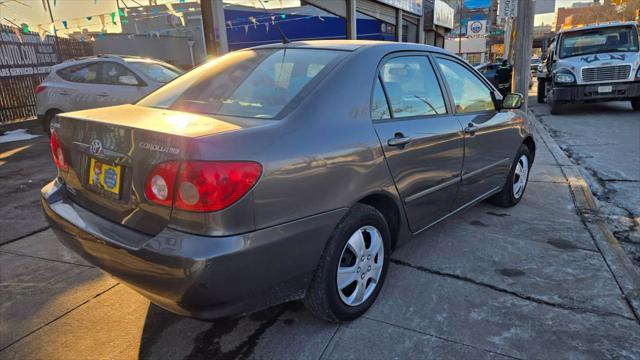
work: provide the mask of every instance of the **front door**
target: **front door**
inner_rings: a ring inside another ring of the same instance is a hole
[[[464,144],[461,125],[447,108],[443,94],[443,87],[438,80],[429,58],[425,53],[388,57],[381,67],[375,85],[372,106],[372,115],[375,128],[382,145],[387,162],[400,195],[403,200],[411,231],[417,232],[445,216],[452,210],[459,184],[462,169]]]
[[[97,95],[104,101],[104,106],[109,106],[126,104],[130,104],[135,102],[144,96],[147,92],[146,86],[140,78],[121,64],[110,61],[101,62],[101,88]]]
[[[492,95],[493,90],[471,69],[465,64],[453,58],[444,56],[439,56],[435,58],[442,75],[446,81],[450,95],[454,103],[456,116],[464,128],[465,136],[465,159],[460,189],[456,202],[456,207],[461,207],[497,190],[503,186],[515,156],[513,149],[519,149],[514,142],[521,138],[517,134],[519,127],[514,125],[518,118],[514,111],[497,111]]]

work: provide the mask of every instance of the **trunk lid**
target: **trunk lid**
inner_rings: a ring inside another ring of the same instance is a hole
[[[79,205],[104,218],[147,234],[155,235],[168,225],[171,215],[171,208],[157,205],[148,200],[145,195],[145,185],[148,175],[157,164],[167,161],[193,158],[197,151],[193,138],[241,129],[250,125],[240,125],[208,116],[132,105],[124,105],[114,107],[88,110],[61,114],[54,125],[61,141],[70,171],[60,173],[65,182],[69,198]]]

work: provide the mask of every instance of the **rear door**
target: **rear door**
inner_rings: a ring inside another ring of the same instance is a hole
[[[81,110],[100,107],[100,100],[98,96],[99,90],[99,77],[100,67],[99,62],[89,62],[75,65],[64,68],[57,71],[57,75],[66,82],[56,89],[56,94],[63,103],[67,105],[67,110]]]
[[[387,162],[399,192],[403,200],[411,230],[416,232],[447,215],[452,210],[460,180],[463,158],[463,138],[461,125],[448,109],[443,93],[443,87],[434,70],[430,59],[426,53],[408,53],[389,57],[384,59],[379,69],[378,77],[375,81],[372,103],[372,116],[377,133],[382,145]]]
[[[493,90],[466,63],[452,57],[440,55],[434,58],[445,81],[451,98],[454,104],[457,119],[464,128],[465,136],[465,155],[462,181],[456,203],[456,207],[463,206],[478,199],[491,192],[499,189],[503,186],[518,146],[518,127],[512,123],[518,119],[513,111],[497,111],[492,94]]]

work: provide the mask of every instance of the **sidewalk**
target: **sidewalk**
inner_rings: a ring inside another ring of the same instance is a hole
[[[574,195],[581,177],[571,172],[571,162],[556,153],[549,135],[536,133],[538,150],[525,198],[516,208],[502,209],[484,203],[469,209],[432,228],[394,253],[384,288],[376,303],[364,317],[348,324],[336,325],[314,319],[297,301],[259,312],[247,317],[204,322],[174,316],[148,303],[144,298],[95,269],[59,245],[48,229],[0,246],[0,359],[135,358],[223,358],[244,357],[269,358],[469,358],[640,358],[640,324],[630,305],[637,295],[638,279],[620,263],[611,247],[602,244],[597,223],[584,216],[585,203]],[[17,154],[6,159],[9,163],[0,167],[1,182],[13,181],[14,173],[7,173],[6,166],[21,159]]]

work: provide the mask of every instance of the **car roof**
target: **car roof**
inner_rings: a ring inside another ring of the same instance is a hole
[[[275,43],[253,47],[248,49],[283,48],[299,48],[322,49],[349,51],[355,51],[362,48],[386,48],[390,51],[406,50],[423,51],[429,51],[446,54],[453,54],[444,49],[428,45],[413,43],[404,43],[375,40],[310,40],[308,41],[294,41],[286,44],[280,43]]]

